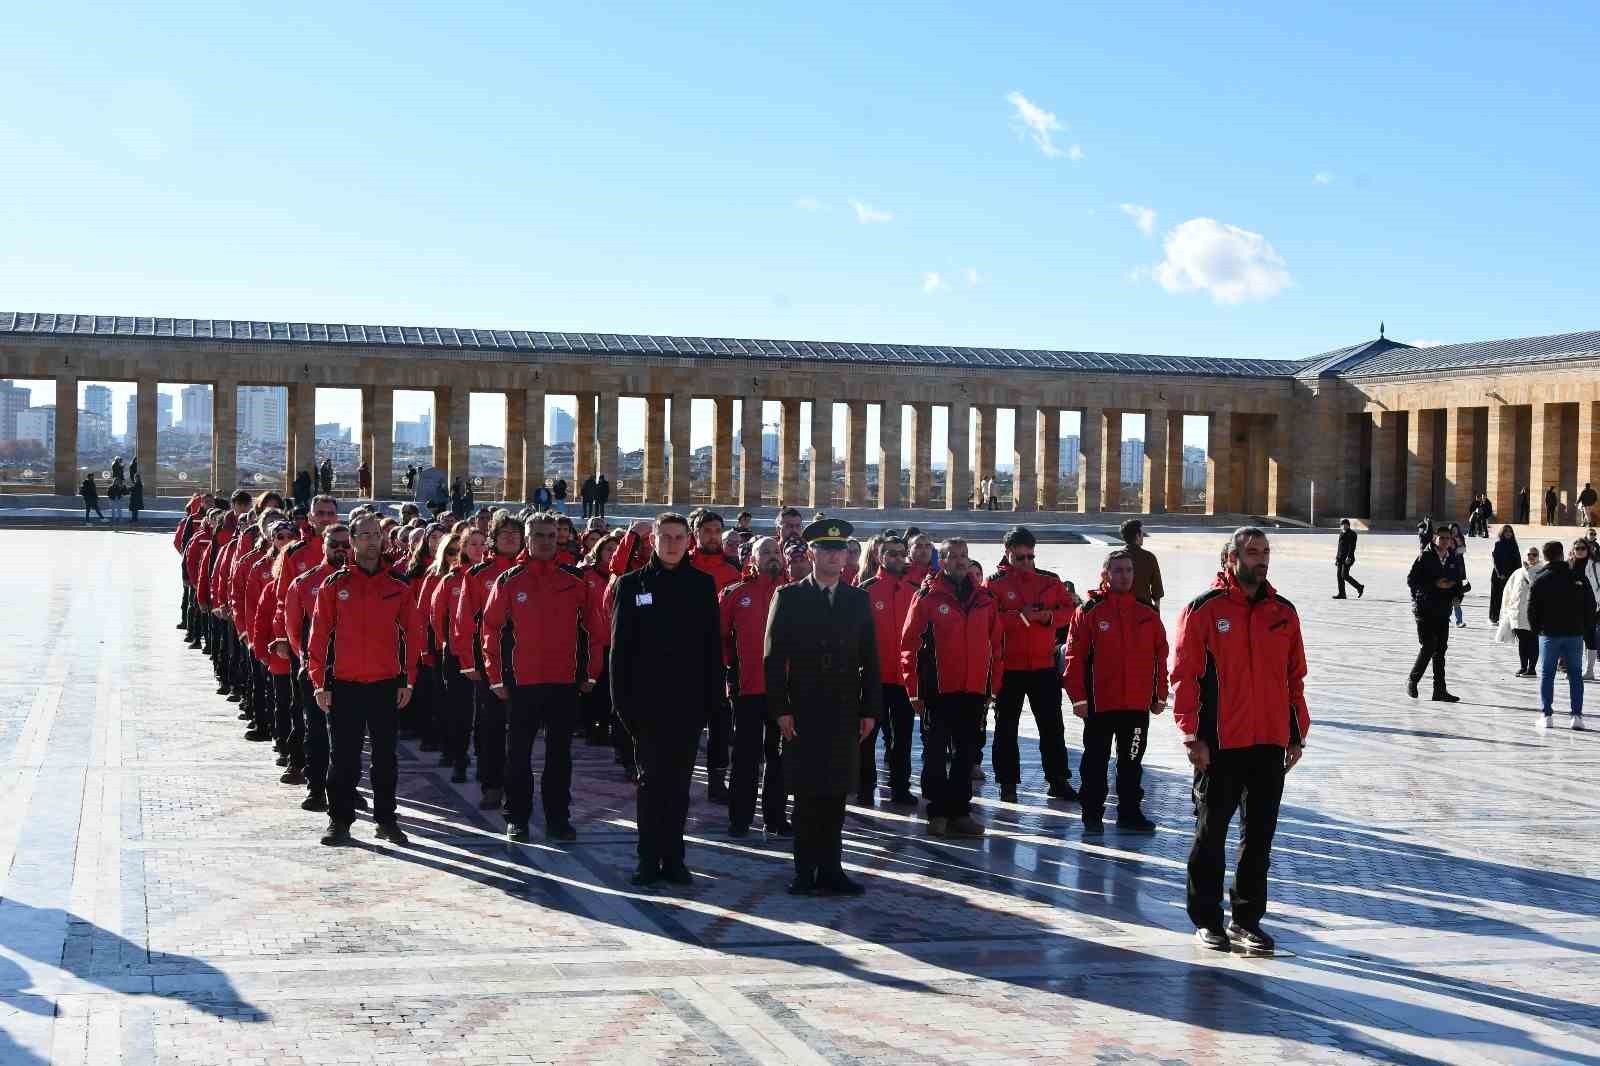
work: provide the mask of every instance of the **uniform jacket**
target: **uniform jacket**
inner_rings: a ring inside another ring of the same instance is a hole
[[[900,641],[917,587],[905,576],[896,577],[881,569],[860,586],[868,596],[876,633],[881,683],[903,686],[900,662]]]
[[[576,684],[580,677],[596,681],[603,669],[603,647],[591,643],[588,636],[601,626],[599,615],[593,609],[587,584],[574,568],[552,561],[531,560],[508,569],[497,578],[486,602],[481,622],[483,659],[488,683],[494,685],[505,683],[508,664],[516,685]]]
[[[452,628],[457,604],[462,593],[463,585],[468,566],[459,562],[438,583],[433,590],[427,609],[427,619],[442,658],[446,656],[460,665],[452,646]]]
[[[1006,670],[1031,671],[1055,668],[1056,632],[1066,620],[1066,613],[1070,610],[1066,588],[1055,574],[1047,570],[1038,570],[1028,573],[1003,565],[985,584],[999,607],[1004,634],[1004,665]],[[1043,625],[1028,621],[1023,612],[1038,609],[1050,610],[1054,616],[1049,624]]]
[[[778,589],[785,583],[783,578],[773,579],[757,574],[725,587],[719,598],[720,631],[725,665],[734,672],[729,687],[730,696],[758,696],[766,693],[764,645],[771,602]]]
[[[647,539],[635,533],[630,528],[623,536],[610,560],[609,569],[613,575],[620,576],[646,565],[652,558],[650,546]]]
[[[611,623],[610,610],[606,601],[606,592],[611,576],[600,567],[581,563],[577,568],[586,585],[590,596],[592,609],[601,623],[597,631],[591,633],[591,643],[603,651],[609,647]]]
[[[253,566],[247,580],[246,611],[237,621],[242,631],[248,626],[252,649],[257,659],[274,675],[286,675],[291,672],[292,664],[288,657],[270,652],[270,646],[275,637],[273,630],[277,613],[275,589],[271,572],[274,560],[262,554]]]
[[[957,694],[989,695],[999,689],[1003,675],[1003,629],[996,602],[990,592],[978,584],[966,584],[967,594],[963,599],[957,584],[942,572],[930,577],[915,593],[900,640],[901,676],[911,699]]]
[[[797,735],[783,743],[783,764],[788,791],[797,796],[843,796],[859,787],[860,722],[882,716],[882,686],[875,628],[867,592],[838,583],[830,607],[824,589],[810,576],[775,591],[763,643],[768,715],[773,719],[793,715]]]
[[[326,578],[318,590],[307,647],[308,671],[314,687],[325,690],[333,680],[369,683],[397,679],[414,686],[422,640],[421,620],[407,586],[381,569],[371,575],[355,565],[343,567]]]
[[[425,647],[420,661],[423,666],[437,666],[439,647],[435,631],[432,625],[432,603],[433,593],[443,578],[430,570],[418,581],[413,584],[416,594],[416,603],[423,620],[425,632]]]
[[[212,541],[211,534],[203,529],[190,539],[184,549],[184,571],[186,583],[196,591],[197,598],[204,557],[210,549]]]
[[[1548,563],[1532,575],[1528,606],[1528,618],[1532,631],[1542,636],[1565,637],[1587,636],[1594,623],[1595,598],[1584,576],[1571,568],[1565,559]],[[1569,671],[1575,667],[1568,664]]]
[[[247,632],[249,621],[252,617],[251,606],[255,603],[247,595],[248,578],[251,570],[264,552],[264,545],[256,544],[236,556],[230,569],[227,604],[233,612],[235,621],[241,633]]]
[[[304,534],[300,540],[287,547],[285,560],[275,590],[275,597],[281,612],[289,585],[298,577],[322,564],[324,559],[324,536],[315,531]],[[280,620],[279,627],[285,628]]]
[[[201,606],[208,610],[213,610],[222,604],[217,598],[218,586],[216,581],[219,559],[224,550],[237,534],[237,525],[231,513],[214,533],[208,549],[202,559],[198,582],[196,586],[196,597]]]
[[[717,603],[712,578],[684,562],[670,570],[654,555],[646,565],[619,578],[615,584],[615,609],[610,647],[611,686],[614,710],[633,735],[698,733],[723,699],[723,668]]]
[[[1066,644],[1062,684],[1075,708],[1082,703],[1087,713],[1118,711],[1154,711],[1167,702],[1167,637],[1158,612],[1129,593],[1093,593],[1074,618]]]
[[[468,569],[463,577],[460,594],[456,598],[450,625],[452,650],[463,670],[482,668],[480,639],[482,613],[495,581],[516,562],[512,557],[492,556],[483,562]]]
[[[295,657],[304,664],[316,594],[321,584],[332,571],[332,567],[324,561],[293,580],[290,584],[278,613],[278,635],[287,640]]]
[[[1171,669],[1174,720],[1186,740],[1203,739],[1215,750],[1263,745],[1286,746],[1303,743],[1311,725],[1304,693],[1305,654],[1297,611],[1266,582],[1250,597],[1230,572],[1220,576],[1220,587],[1213,587],[1185,607],[1178,621],[1179,637]]]

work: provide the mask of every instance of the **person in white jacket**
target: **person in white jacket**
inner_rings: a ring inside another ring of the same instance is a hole
[[[1569,556],[1569,566],[1576,573],[1580,573],[1588,583],[1597,603],[1600,603],[1600,561],[1595,558],[1595,553],[1586,538],[1573,541]],[[1595,680],[1597,638],[1600,638],[1599,627],[1591,627],[1590,631],[1584,634],[1585,652],[1585,680]]]
[[[1503,643],[1517,642],[1520,665],[1515,677],[1536,677],[1539,653],[1537,636],[1533,631],[1528,615],[1528,605],[1533,571],[1540,565],[1541,557],[1538,548],[1529,548],[1521,567],[1512,573],[1506,582],[1502,595],[1501,613],[1496,638]]]

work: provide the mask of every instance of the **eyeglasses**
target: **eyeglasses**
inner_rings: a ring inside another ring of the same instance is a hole
[[[1018,562],[1023,561],[1033,561],[1036,557],[1034,553],[1029,553],[1027,554],[1022,554],[1014,555],[1013,559]]]

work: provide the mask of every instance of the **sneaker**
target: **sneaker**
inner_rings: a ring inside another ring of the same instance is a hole
[[[952,836],[966,838],[980,838],[986,835],[986,828],[983,823],[974,818],[969,814],[950,820],[948,824],[948,833]]]
[[[1103,835],[1105,831],[1104,823],[1102,817],[1097,815],[1093,816],[1086,814],[1083,817],[1083,833],[1086,835]]]
[[[1158,827],[1156,823],[1144,816],[1142,812],[1136,811],[1126,816],[1119,816],[1116,827],[1123,832],[1146,833],[1155,833]]]
[[[531,840],[527,823],[507,823],[506,832],[507,841],[515,843],[525,843]]]
[[[949,834],[949,819],[938,816],[930,816],[928,820],[928,835],[935,837],[947,837]]]
[[[1200,945],[1210,950],[1227,953],[1232,951],[1232,946],[1229,939],[1220,924],[1209,927],[1198,927],[1195,932],[1195,937]]]
[[[490,788],[486,787],[482,791],[481,797],[477,805],[479,810],[492,810],[500,807],[503,799],[503,790],[499,788]]]
[[[1012,803],[1019,803],[1017,789],[1015,785],[1003,785],[1000,789],[1000,798],[1001,802]]]
[[[1536,730],[1543,731],[1550,729],[1553,724],[1553,714],[1546,713],[1539,718],[1536,724]]]
[[[320,841],[322,845],[331,847],[348,845],[352,843],[352,838],[348,826],[335,823],[330,823]]]
[[[408,838],[396,822],[390,821],[377,824],[375,831],[375,839],[385,840],[397,846],[404,846],[409,843]]]
[[[1584,720],[1582,714],[1573,714],[1570,719],[1571,723],[1571,729],[1575,731],[1585,731]]]
[[[1070,801],[1078,800],[1078,794],[1071,784],[1069,779],[1063,779],[1051,783],[1047,794],[1049,798]]]
[[[328,808],[327,800],[323,794],[311,794],[306,797],[300,805],[302,810],[317,812],[325,812]]]
[[[547,825],[546,834],[547,839],[564,843],[570,843],[578,841],[578,834],[574,826],[569,822],[561,822]]]
[[[1245,926],[1235,921],[1230,923],[1226,931],[1226,935],[1232,944],[1246,953],[1256,955],[1269,955],[1275,952],[1275,943],[1273,938],[1256,925]]]

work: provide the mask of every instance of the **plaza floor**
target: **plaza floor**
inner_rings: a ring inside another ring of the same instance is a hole
[[[406,850],[377,844],[364,818],[353,849],[318,847],[323,817],[298,810],[301,790],[279,784],[268,746],[243,743],[234,707],[213,695],[207,665],[176,633],[176,558],[166,537],[133,533],[0,531],[6,608],[0,626],[0,1063],[266,1065],[341,1063],[1001,1063],[1600,1062],[1600,733],[1534,732],[1537,683],[1514,678],[1515,651],[1492,642],[1480,594],[1450,648],[1457,706],[1408,701],[1402,679],[1415,648],[1404,586],[1405,539],[1373,537],[1358,574],[1371,583],[1365,599],[1332,603],[1331,539],[1304,535],[1274,565],[1273,581],[1299,607],[1307,637],[1313,728],[1304,763],[1290,775],[1275,849],[1268,921],[1282,948],[1271,961],[1212,955],[1195,947],[1183,909],[1189,778],[1171,721],[1158,719],[1146,764],[1146,811],[1163,825],[1157,835],[1084,838],[1076,808],[1047,800],[1026,721],[1021,803],[1001,804],[991,780],[980,797],[992,834],[982,842],[927,839],[923,822],[900,808],[853,809],[846,826],[847,868],[869,888],[861,900],[790,898],[788,842],[726,836],[726,810],[705,803],[702,776],[691,813],[693,888],[660,892],[631,890],[634,797],[604,749],[576,747],[575,845],[522,845],[506,844],[500,820],[476,811],[476,785],[453,786],[428,755],[402,752],[401,811],[413,838]],[[1183,601],[1210,583],[1219,537],[1214,533],[1162,537],[1169,629]],[[1042,546],[1040,562],[1087,586],[1105,547]],[[1075,776],[1079,728],[1068,719]]]

